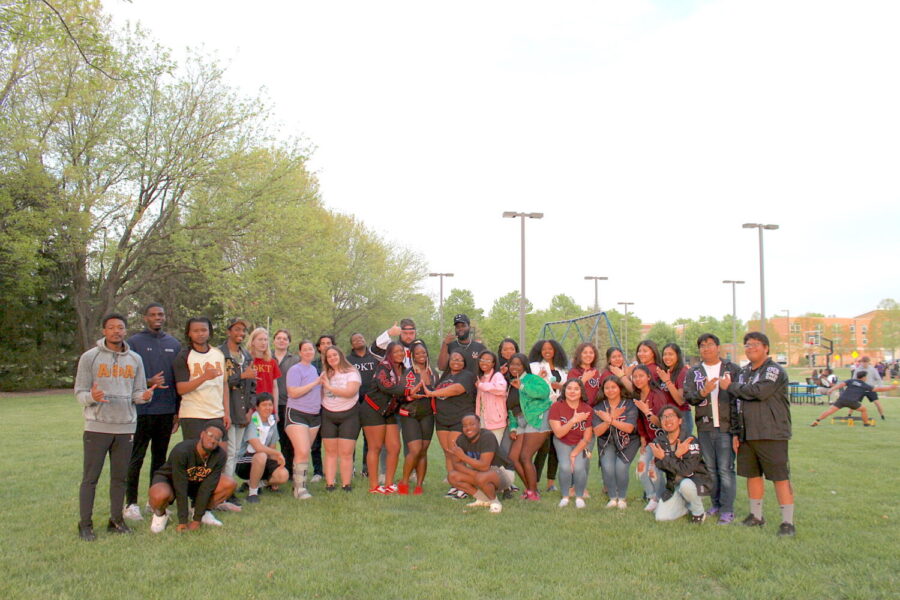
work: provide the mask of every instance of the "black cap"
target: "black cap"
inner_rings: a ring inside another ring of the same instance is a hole
[[[242,318],[233,318],[228,321],[227,329],[229,330],[235,325],[241,323],[248,332],[251,328],[249,322]]]
[[[465,323],[466,325],[470,325],[470,321],[468,316],[464,314],[457,314],[454,318],[454,322],[453,320],[454,325],[458,323]]]

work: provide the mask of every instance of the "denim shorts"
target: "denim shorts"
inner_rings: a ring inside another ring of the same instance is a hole
[[[540,428],[536,428],[532,426],[526,422],[525,427],[519,432],[524,434],[535,433],[545,433],[551,430],[549,422],[549,407],[542,415]]]

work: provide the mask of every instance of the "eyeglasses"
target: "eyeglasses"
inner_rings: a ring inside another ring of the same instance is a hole
[[[744,345],[745,350],[746,349],[753,349],[762,348],[764,344],[758,343],[749,343]]]
[[[493,362],[493,359],[489,357],[484,357],[479,359],[479,362],[485,363],[486,362]]]
[[[701,343],[699,346],[700,349],[713,349],[719,347],[713,342],[707,342],[705,343]]]

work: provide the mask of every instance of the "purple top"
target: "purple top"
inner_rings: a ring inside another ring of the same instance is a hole
[[[308,392],[304,396],[293,397],[288,394],[287,407],[309,414],[319,414],[321,406],[321,385],[316,385]],[[315,367],[311,365],[306,365],[302,363],[298,363],[290,368],[287,373],[286,384],[287,388],[304,386],[318,379],[319,375]]]

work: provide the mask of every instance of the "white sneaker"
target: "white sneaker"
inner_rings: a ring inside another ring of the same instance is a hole
[[[140,508],[137,504],[132,503],[125,508],[123,512],[123,518],[134,521],[142,521],[143,519]]]
[[[576,498],[575,503],[576,508],[580,509],[585,508],[586,504],[584,500],[581,498]]]
[[[298,488],[294,494],[295,498],[302,500],[310,499],[312,496],[309,491],[305,488]]]
[[[213,526],[217,526],[222,527],[223,523],[215,517],[211,511],[207,510],[203,515],[201,519],[201,522],[206,525]]]
[[[563,508],[569,505],[570,500],[568,497],[564,497],[559,501],[558,506],[559,508]]]
[[[322,481],[323,479],[322,475],[316,474],[311,478],[310,482],[313,483],[317,483]]]
[[[228,501],[225,501],[216,506],[216,510],[232,512],[242,512],[242,507]]]
[[[656,509],[658,505],[658,500],[656,499],[651,499],[647,504],[644,509],[644,511],[649,512],[654,512]]]
[[[476,500],[472,502],[465,505],[468,507],[487,507],[491,505],[491,502],[479,500]]]
[[[150,531],[153,533],[161,533],[165,528],[167,524],[169,518],[167,513],[161,516],[153,515],[151,520]]]
[[[496,499],[490,503],[490,509],[489,509],[491,513],[500,513],[502,510],[502,504]]]
[[[614,508],[618,506],[618,499],[614,498],[613,498],[607,503],[606,507],[609,508]]]
[[[621,499],[618,499],[617,505],[619,509],[625,509],[627,508],[627,504],[624,498],[619,498]]]

